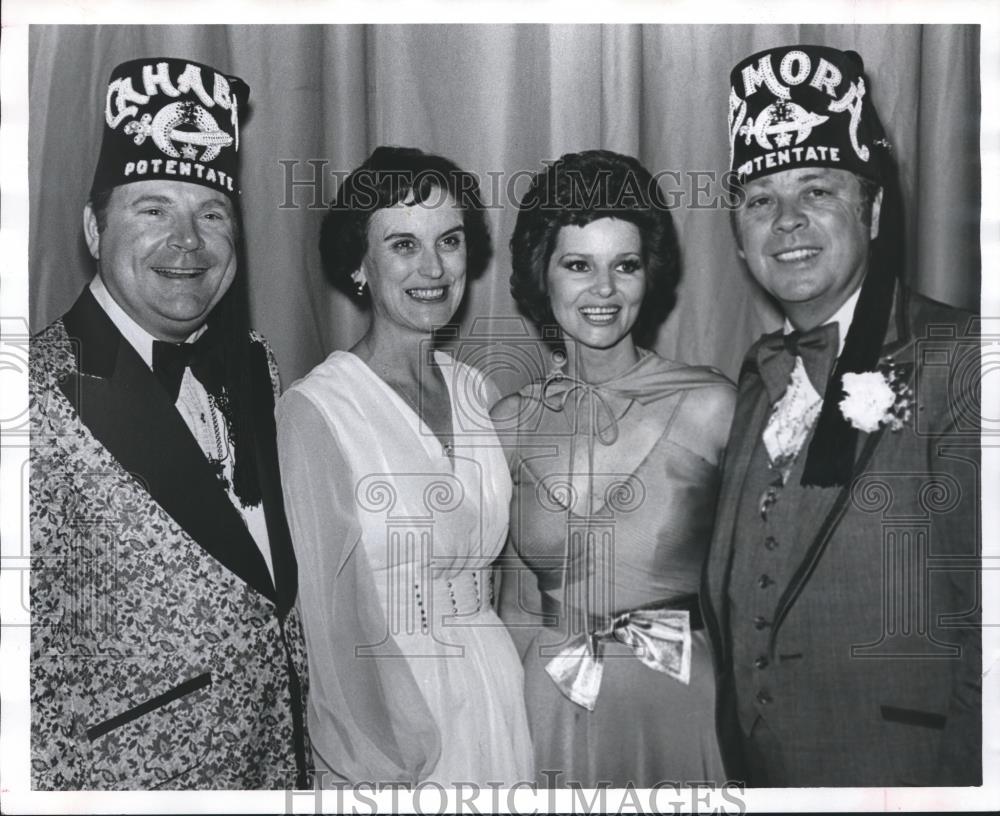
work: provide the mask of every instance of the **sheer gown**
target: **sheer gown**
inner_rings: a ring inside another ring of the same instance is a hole
[[[514,481],[509,559],[518,569],[505,571],[501,612],[522,654],[539,785],[559,787],[569,784],[649,787],[664,782],[724,781],[714,724],[715,687],[709,645],[698,614],[697,591],[712,529],[719,478],[718,463],[707,458],[695,440],[713,423],[721,423],[723,439],[731,416],[734,386],[712,369],[681,366],[643,351],[638,364],[616,380],[595,386],[557,375],[520,391],[519,428],[511,464]],[[651,630],[665,635],[670,647],[645,637]]]
[[[490,567],[506,538],[511,482],[485,407],[488,394],[482,375],[439,351],[435,356],[450,390],[455,444],[452,458],[409,406],[356,355],[337,351],[285,394],[278,406],[279,451],[286,506],[299,568],[299,595],[309,658],[308,726],[320,783],[371,781],[511,784],[532,777],[533,761],[523,699],[522,668],[508,633],[491,608]]]

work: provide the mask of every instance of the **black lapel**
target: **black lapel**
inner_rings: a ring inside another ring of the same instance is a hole
[[[266,353],[263,344],[251,343],[250,356],[255,448],[259,483],[266,520],[277,598],[278,614],[283,616],[294,604],[297,593],[297,566],[284,508],[277,454],[274,398]]]
[[[80,371],[65,378],[59,386],[93,435],[200,547],[263,595],[275,601],[275,592],[266,563],[242,519],[177,410],[138,353],[126,342],[87,288],[63,319]]]
[[[773,655],[778,630],[793,603],[801,592],[822,556],[837,525],[847,509],[853,484],[857,477],[865,472],[880,442],[886,434],[884,426],[876,431],[862,437],[851,478],[841,489],[799,565],[780,597],[770,638],[770,651]],[[909,357],[912,353],[912,339],[908,319],[908,293],[901,285],[897,284],[889,325],[880,357],[880,363],[890,357],[902,364],[898,370],[905,379],[913,378],[914,367]],[[901,351],[905,359],[899,357]]]

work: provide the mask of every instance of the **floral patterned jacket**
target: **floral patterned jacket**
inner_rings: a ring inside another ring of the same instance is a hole
[[[284,515],[274,440],[273,406],[278,384],[273,359],[262,337],[251,336],[260,479],[275,576],[272,582],[262,555],[179,415],[146,366],[86,289],[70,312],[32,340],[30,358],[31,473],[31,741],[32,785],[35,789],[278,789],[307,785],[309,751],[303,716],[307,676],[304,645],[296,607],[296,566]]]

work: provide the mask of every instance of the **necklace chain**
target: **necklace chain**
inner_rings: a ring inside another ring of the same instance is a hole
[[[230,490],[230,483],[225,474],[225,462],[228,457],[222,438],[222,429],[219,417],[221,410],[215,397],[205,389],[204,394],[207,399],[207,406],[186,376],[182,381],[181,400],[187,404],[192,416],[200,419],[201,425],[206,431],[211,427],[211,434],[196,433],[200,445],[203,449],[207,461],[215,475],[226,488]],[[214,444],[214,454],[207,449]],[[197,410],[190,410],[197,406]]]
[[[388,369],[383,361],[376,357],[369,338],[365,337],[363,341],[365,348],[368,353],[368,360],[375,363],[378,375],[413,411],[421,422],[431,428],[430,424],[426,421],[420,408],[419,391],[419,381],[417,385],[418,400],[414,400],[409,393],[410,389],[389,376]],[[453,435],[448,435],[443,438],[431,429],[441,445],[444,452],[449,458],[453,458],[454,450]]]

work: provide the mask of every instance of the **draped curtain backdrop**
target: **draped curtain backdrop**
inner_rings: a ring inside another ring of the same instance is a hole
[[[81,216],[98,154],[107,78],[116,63],[138,57],[173,56],[204,62],[245,78],[251,89],[249,114],[241,122],[242,182],[253,324],[272,340],[286,387],[331,352],[356,343],[368,322],[365,312],[323,280],[317,244],[324,203],[333,197],[337,176],[353,169],[379,144],[408,145],[444,155],[481,177],[496,251],[491,269],[470,287],[462,314],[460,355],[490,369],[505,391],[536,375],[520,340],[526,329],[508,292],[509,241],[528,174],[565,152],[601,147],[634,155],[656,174],[678,205],[673,211],[684,256],[676,307],[662,326],[654,347],[667,358],[716,365],[735,378],[745,349],[760,333],[778,326],[778,312],[751,282],[736,253],[715,175],[727,168],[728,71],[742,57],[773,45],[800,42],[857,50],[871,78],[870,90],[898,157],[907,209],[907,279],[919,292],[954,305],[978,307],[980,278],[979,26],[773,25],[453,25],[424,26],[32,26],[30,34],[30,262],[32,327],[35,332],[65,312],[94,271],[82,239]],[[288,188],[291,177],[316,183]]]

